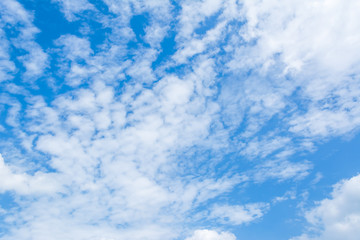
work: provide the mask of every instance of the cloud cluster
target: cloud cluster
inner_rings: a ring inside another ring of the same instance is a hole
[[[359,90],[355,83],[358,82],[359,66],[359,55],[352,50],[359,47],[356,39],[360,39],[358,15],[357,9],[360,4],[356,1],[348,1],[345,5],[342,1],[334,0],[328,0],[312,2],[295,1],[285,4],[280,1],[244,1],[244,7],[247,21],[241,35],[246,41],[256,40],[256,44],[250,47],[240,47],[235,50],[235,58],[229,64],[230,69],[258,68],[261,74],[267,74],[275,65],[280,76],[291,76],[292,82],[284,86],[285,82],[275,83],[276,87],[282,89],[277,98],[284,102],[283,98],[291,95],[295,90],[303,102],[309,103],[301,106],[307,108],[305,114],[297,113],[289,118],[290,131],[308,137],[336,135],[344,134],[358,127],[358,103]],[[241,58],[245,54],[247,58]]]
[[[1,38],[4,44],[2,47],[5,50],[1,50],[2,54],[2,58],[5,58],[5,62],[2,62],[1,67],[5,74],[10,72],[15,73],[15,68],[14,64],[9,58],[9,48],[15,48],[18,52],[16,56],[22,64],[25,69],[23,73],[23,79],[26,81],[31,81],[35,80],[43,75],[44,71],[48,65],[48,55],[43,50],[39,44],[35,41],[35,37],[40,31],[33,23],[33,16],[23,8],[21,4],[14,0],[5,0],[0,3],[1,22],[2,31],[1,29],[0,34],[4,35],[4,31],[11,31],[11,46],[4,36]],[[9,79],[9,76],[5,75],[0,81]]]
[[[322,0],[313,2],[295,1],[284,3],[278,0],[262,1],[171,1],[112,0],[96,1],[52,0],[71,24],[82,23],[78,30],[55,37],[45,52],[37,41],[38,28],[34,24],[34,15],[15,0],[0,1],[0,81],[3,92],[0,96],[1,110],[5,117],[0,126],[0,132],[8,131],[7,143],[1,145],[0,174],[0,192],[13,192],[15,208],[4,209],[6,232],[1,239],[82,239],[173,239],[191,235],[188,229],[199,229],[208,221],[214,221],[222,226],[248,224],[264,217],[271,207],[269,203],[229,199],[234,189],[246,188],[245,183],[259,184],[272,179],[279,181],[299,181],[309,174],[314,164],[301,158],[294,161],[293,156],[304,151],[313,151],[315,142],[356,131],[360,124],[359,54],[352,50],[360,47],[360,20],[356,10],[359,6],[358,1]],[[358,181],[356,177],[337,185],[331,199],[322,201],[317,208],[307,214],[309,223],[324,225],[323,236],[330,236],[330,229],[344,229],[346,235],[354,232],[359,217],[342,208],[344,202],[356,198],[355,191]],[[197,230],[186,240],[236,240],[232,233],[210,230]],[[335,208],[333,215],[327,217],[325,207]],[[298,239],[311,239],[307,234]],[[327,19],[334,19],[330,26]]]
[[[343,180],[334,185],[330,198],[327,198],[318,202],[316,206],[305,214],[307,220],[311,227],[308,229],[314,234],[304,234],[292,240],[311,240],[309,239],[318,240],[326,239],[328,240],[343,239],[356,240],[360,234],[360,228],[359,230],[360,221],[360,174],[349,179]]]

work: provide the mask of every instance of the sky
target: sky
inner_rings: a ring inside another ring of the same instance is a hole
[[[360,231],[360,0],[178,0],[0,0],[0,240],[287,240],[359,240]]]

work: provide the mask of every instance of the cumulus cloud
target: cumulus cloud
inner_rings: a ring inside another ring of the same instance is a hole
[[[330,197],[316,203],[315,207],[306,212],[305,217],[311,227],[308,229],[314,234],[306,233],[298,237],[292,238],[294,240],[311,240],[309,239],[318,240],[326,239],[328,240],[343,239],[356,240],[360,234],[359,225],[360,227],[360,174],[349,179],[343,180],[333,186],[333,190]]]

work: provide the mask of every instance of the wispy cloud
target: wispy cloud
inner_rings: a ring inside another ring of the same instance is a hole
[[[251,222],[263,216],[269,207],[269,204],[261,203],[253,203],[251,204],[230,206],[230,205],[219,206],[215,206],[211,211],[210,218],[217,219],[224,224],[239,225]]]

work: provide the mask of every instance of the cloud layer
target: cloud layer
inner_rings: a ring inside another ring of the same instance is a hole
[[[360,125],[360,64],[360,55],[354,50],[360,47],[359,1],[321,0],[313,2],[295,1],[284,3],[278,0],[262,1],[156,1],[126,0],[80,1],[58,0],[45,2],[46,9],[36,2],[5,0],[0,3],[0,87],[1,121],[0,194],[10,194],[7,208],[0,204],[2,240],[53,239],[135,239],[236,240],[235,235],[229,232],[232,226],[244,226],[261,221],[278,201],[273,201],[277,193],[269,191],[263,199],[240,197],[242,193],[263,184],[288,184],[285,194],[311,174],[316,163],[303,158],[304,154],[316,151],[316,146],[335,137],[357,133]],[[349,213],[357,207],[345,208],[345,203],[355,200],[358,177],[337,184],[330,199],[322,200],[317,207],[307,213],[306,218],[312,225],[323,226],[318,239],[353,237],[359,223],[358,216]],[[57,20],[56,27],[51,27],[49,18]],[[329,217],[325,208],[335,209]],[[296,239],[313,239],[305,234]]]

